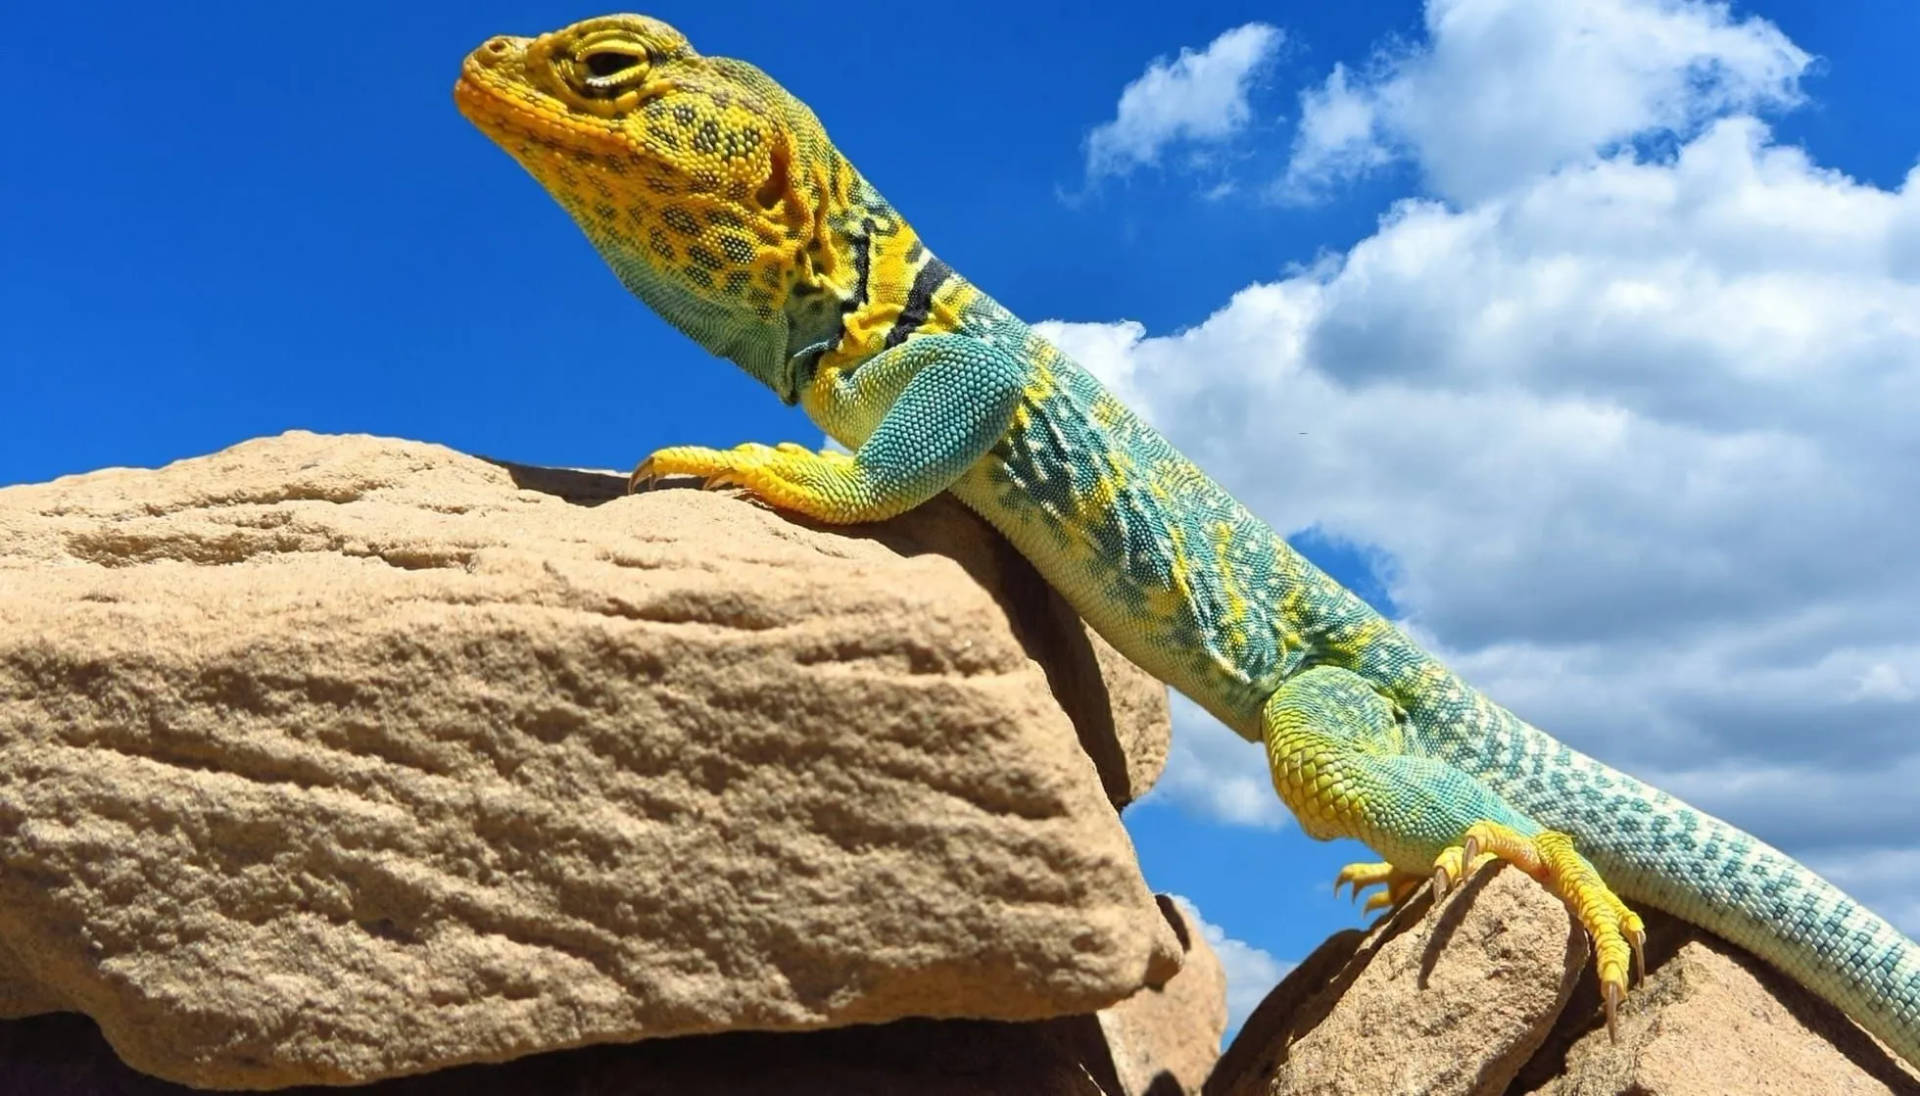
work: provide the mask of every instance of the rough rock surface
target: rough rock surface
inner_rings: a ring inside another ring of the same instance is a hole
[[[1325,1096],[1444,1093],[1480,1096],[1725,1096],[1729,1094],[1920,1094],[1920,1078],[1835,1010],[1761,962],[1686,923],[1647,909],[1649,977],[1628,996],[1619,1016],[1617,1044],[1605,1032],[1585,938],[1560,902],[1516,870],[1485,869],[1433,914],[1427,891],[1370,930],[1340,933],[1303,962],[1254,1012],[1207,1082],[1209,1096],[1313,1093]]]
[[[1253,1013],[1214,1073],[1207,1092],[1245,1096],[1280,1094],[1395,1096],[1500,1093],[1546,1038],[1588,956],[1584,936],[1562,906],[1526,877],[1514,871],[1484,871],[1466,883],[1430,918],[1427,892],[1367,933],[1341,932],[1299,966]]]
[[[1025,1020],[1096,1011],[1173,976],[1182,954],[1110,805],[1143,792],[1165,753],[1165,697],[1095,643],[1007,548],[953,504],[858,532],[814,530],[735,499],[676,489],[587,506],[616,492],[610,477],[512,468],[418,443],[294,433],[151,471],[118,469],[0,492],[0,1008],[12,1017],[63,1008],[90,1014],[126,1060],[157,1075],[216,1088],[347,1082],[590,1043],[738,1029],[799,1030],[917,1016]]]
[[[1226,1015],[1221,967],[1195,926],[1182,918],[1174,923],[1190,950],[1179,973],[1161,989],[1147,989],[1101,1013],[1022,1023],[968,1020],[909,1020],[798,1033],[741,1032],[596,1046],[381,1081],[351,1090],[358,1096],[733,1096],[777,1092],[787,1096],[999,1096],[1165,1096],[1198,1092],[1215,1058]],[[0,1093],[112,1093],[116,1096],[182,1096],[192,1090],[133,1071],[115,1056],[89,1020],[71,1013],[0,1023]],[[321,1096],[338,1090],[305,1087],[296,1091]],[[1182,917],[1169,901],[1161,901],[1169,917]]]
[[[1104,1045],[1112,1073],[1097,1072],[1102,1088],[1118,1096],[1165,1096],[1173,1092],[1199,1093],[1220,1055],[1220,1041],[1227,1024],[1226,980],[1221,961],[1205,941],[1202,927],[1169,897],[1158,898],[1164,914],[1175,927],[1187,955],[1179,973],[1163,986],[1146,988],[1129,999],[1096,1014],[1100,1038],[1093,1041]]]
[[[1513,1091],[1544,1096],[1614,1096],[1619,1093],[1643,1093],[1647,1096],[1720,1096],[1729,1092],[1759,1096],[1887,1096],[1920,1096],[1920,1071],[1903,1064],[1839,1012],[1763,962],[1688,923],[1657,913],[1648,916],[1650,977],[1631,994],[1619,1017],[1617,1043],[1592,1021],[1599,1004],[1591,975],[1585,976],[1542,1052],[1524,1069]]]

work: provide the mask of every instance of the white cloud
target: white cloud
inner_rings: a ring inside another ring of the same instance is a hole
[[[1289,168],[1278,190],[1280,198],[1303,202],[1315,198],[1317,189],[1334,179],[1355,177],[1384,166],[1396,159],[1382,130],[1378,91],[1364,84],[1354,85],[1345,66],[1337,63],[1323,85],[1306,89],[1300,93],[1301,115]]]
[[[1157,59],[1121,92],[1115,119],[1092,129],[1086,140],[1086,168],[1089,179],[1125,174],[1136,168],[1157,163],[1163,150],[1176,142],[1219,142],[1242,131],[1253,118],[1247,95],[1261,69],[1274,57],[1285,37],[1279,29],[1262,23],[1249,23],[1224,32],[1199,53],[1184,48],[1176,59]]]
[[[1309,527],[1389,553],[1388,590],[1410,629],[1501,702],[1576,746],[1646,778],[1864,885],[1863,898],[1913,927],[1920,890],[1920,623],[1920,507],[1920,168],[1895,190],[1860,183],[1775,143],[1757,119],[1737,114],[1708,123],[1665,155],[1507,160],[1505,183],[1454,205],[1403,201],[1337,263],[1241,291],[1197,328],[1157,337],[1133,323],[1041,325],[1243,500],[1282,531]],[[1743,104],[1790,86],[1760,59],[1802,56],[1766,25],[1700,5],[1631,5],[1675,71],[1695,74],[1693,38],[1724,40],[1720,90],[1689,90],[1684,112]],[[1246,801],[1261,758],[1223,729],[1194,734],[1204,716],[1183,708],[1185,752],[1168,770],[1167,796],[1217,818],[1273,824]],[[1447,66],[1425,76],[1443,98],[1460,75]],[[1636,59],[1628,83],[1662,87]],[[1485,8],[1465,1],[1433,7],[1452,16]]]
[[[1184,896],[1172,895],[1173,899],[1196,925],[1221,962],[1227,982],[1228,1022],[1223,1041],[1230,1041],[1251,1013],[1267,995],[1297,964],[1277,959],[1267,951],[1226,935],[1223,929],[1205,920],[1196,906]]]
[[[1288,825],[1291,815],[1273,790],[1262,745],[1243,739],[1178,693],[1172,695],[1173,735],[1167,764],[1149,796],[1166,798],[1208,816],[1235,824],[1277,829]]]
[[[1888,700],[1897,702],[1912,701],[1917,695],[1913,686],[1909,684],[1899,668],[1888,662],[1877,662],[1868,666],[1857,681],[1855,700]]]
[[[1727,4],[1686,0],[1428,0],[1425,11],[1426,44],[1383,51],[1359,79],[1338,65],[1322,85],[1301,93],[1302,117],[1281,194],[1296,199],[1404,156],[1417,162],[1439,194],[1459,202],[1484,198],[1545,171],[1590,158],[1636,138],[1689,138],[1708,120],[1730,112],[1789,106],[1802,100],[1798,82],[1813,60],[1764,18],[1735,19]]]

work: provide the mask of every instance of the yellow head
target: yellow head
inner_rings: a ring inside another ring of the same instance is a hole
[[[493,37],[467,57],[454,93],[460,111],[533,174],[571,214],[629,289],[712,352],[733,359],[792,403],[790,297],[817,293],[835,261],[821,220],[824,195],[848,185],[837,177],[846,172],[811,112],[760,71],[742,61],[702,56],[672,27],[641,15],[614,15],[588,20],[536,38]]]

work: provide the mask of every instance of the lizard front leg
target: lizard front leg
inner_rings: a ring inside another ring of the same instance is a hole
[[[1591,937],[1609,1030],[1628,985],[1628,959],[1638,960],[1645,939],[1641,921],[1604,882],[1567,835],[1545,829],[1468,774],[1443,761],[1406,752],[1405,714],[1362,677],[1339,667],[1317,665],[1294,676],[1272,693],[1263,710],[1264,735],[1275,788],[1311,837],[1357,837],[1385,858],[1387,864],[1350,866],[1341,877],[1358,885],[1402,880],[1415,873],[1432,873],[1438,896],[1473,869],[1494,858],[1511,862],[1563,900]]]
[[[989,344],[967,336],[942,334],[917,337],[884,351],[847,374],[822,377],[806,395],[807,411],[824,427],[850,423],[849,433],[866,435],[854,454],[813,451],[791,443],[774,446],[750,444],[726,450],[687,446],[659,450],[635,468],[629,487],[666,475],[698,475],[711,485],[738,484],[778,507],[829,523],[877,521],[905,512],[948,487],[1006,433],[1024,389],[1027,374],[1018,361]]]

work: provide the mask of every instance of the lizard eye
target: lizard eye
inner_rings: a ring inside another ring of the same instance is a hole
[[[643,64],[644,58],[636,53],[617,50],[595,50],[582,58],[589,74],[593,77],[602,79],[625,74]]]
[[[659,60],[648,46],[626,35],[581,43],[558,51],[551,58],[552,74],[566,84],[576,96],[611,110],[629,93],[645,84]]]

